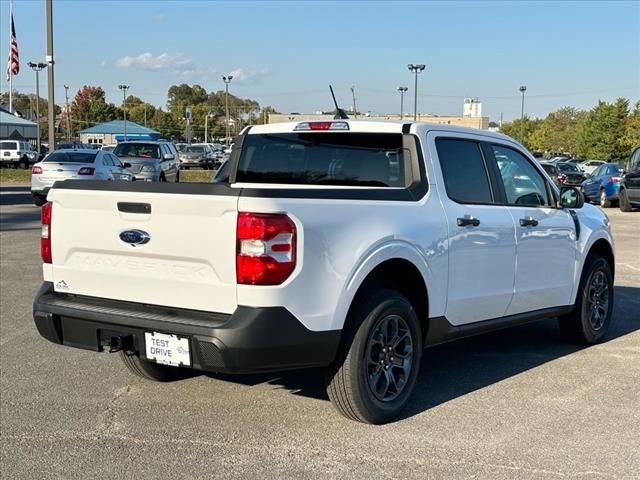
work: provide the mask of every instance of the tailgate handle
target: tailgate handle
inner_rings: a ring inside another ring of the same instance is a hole
[[[122,202],[118,202],[117,205],[120,212],[128,213],[145,214],[151,214],[151,205],[148,203],[142,203]]]

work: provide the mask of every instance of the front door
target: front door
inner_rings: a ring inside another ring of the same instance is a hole
[[[492,143],[486,150],[494,155],[494,160],[500,174],[498,189],[503,190],[504,200],[515,224],[517,245],[516,252],[517,264],[515,278],[515,293],[506,313],[508,315],[534,311],[555,306],[570,305],[576,267],[577,251],[576,226],[568,210],[557,208],[550,186],[531,160],[514,147]]]
[[[514,223],[507,208],[496,204],[480,142],[461,137],[453,133],[449,134],[432,132],[441,171],[437,184],[447,217],[449,237],[449,273],[446,318],[452,325],[461,325],[503,316],[513,296],[516,248]],[[434,162],[434,167],[438,169],[438,162]]]

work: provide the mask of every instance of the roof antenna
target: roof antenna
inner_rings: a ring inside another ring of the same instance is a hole
[[[337,101],[331,85],[329,85],[329,87],[336,109],[336,114],[334,115],[334,119],[349,119],[348,115],[346,113],[343,109],[339,108]]]

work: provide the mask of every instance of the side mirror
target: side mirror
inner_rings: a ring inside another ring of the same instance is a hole
[[[561,208],[565,208],[578,209],[582,208],[584,204],[584,197],[581,191],[574,187],[564,186],[560,190],[560,198],[559,203]]]
[[[127,162],[125,162],[124,164],[123,162],[123,167],[125,168],[129,168],[131,167],[131,163]]]
[[[164,154],[163,156],[163,160],[174,160],[174,158],[175,158],[173,154]]]

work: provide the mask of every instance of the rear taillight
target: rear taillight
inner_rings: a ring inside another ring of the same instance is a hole
[[[619,182],[620,182],[621,177],[620,179],[620,177],[611,176],[613,177],[610,177],[610,182],[614,183]]]
[[[557,176],[557,179],[559,183],[564,183],[564,182],[566,178],[566,176],[561,174]]]
[[[44,263],[52,264],[51,237],[52,204],[51,202],[47,202],[42,206],[41,213],[41,256]]]
[[[257,285],[278,285],[285,281],[295,268],[296,260],[296,227],[293,221],[285,214],[265,214],[242,212],[238,214],[237,224],[236,271],[238,284]]]
[[[31,171],[32,175],[35,174],[42,174],[43,172],[42,168],[39,166],[33,166]]]
[[[95,168],[91,167],[83,167],[79,169],[78,174],[79,175],[93,175],[95,171]]]

